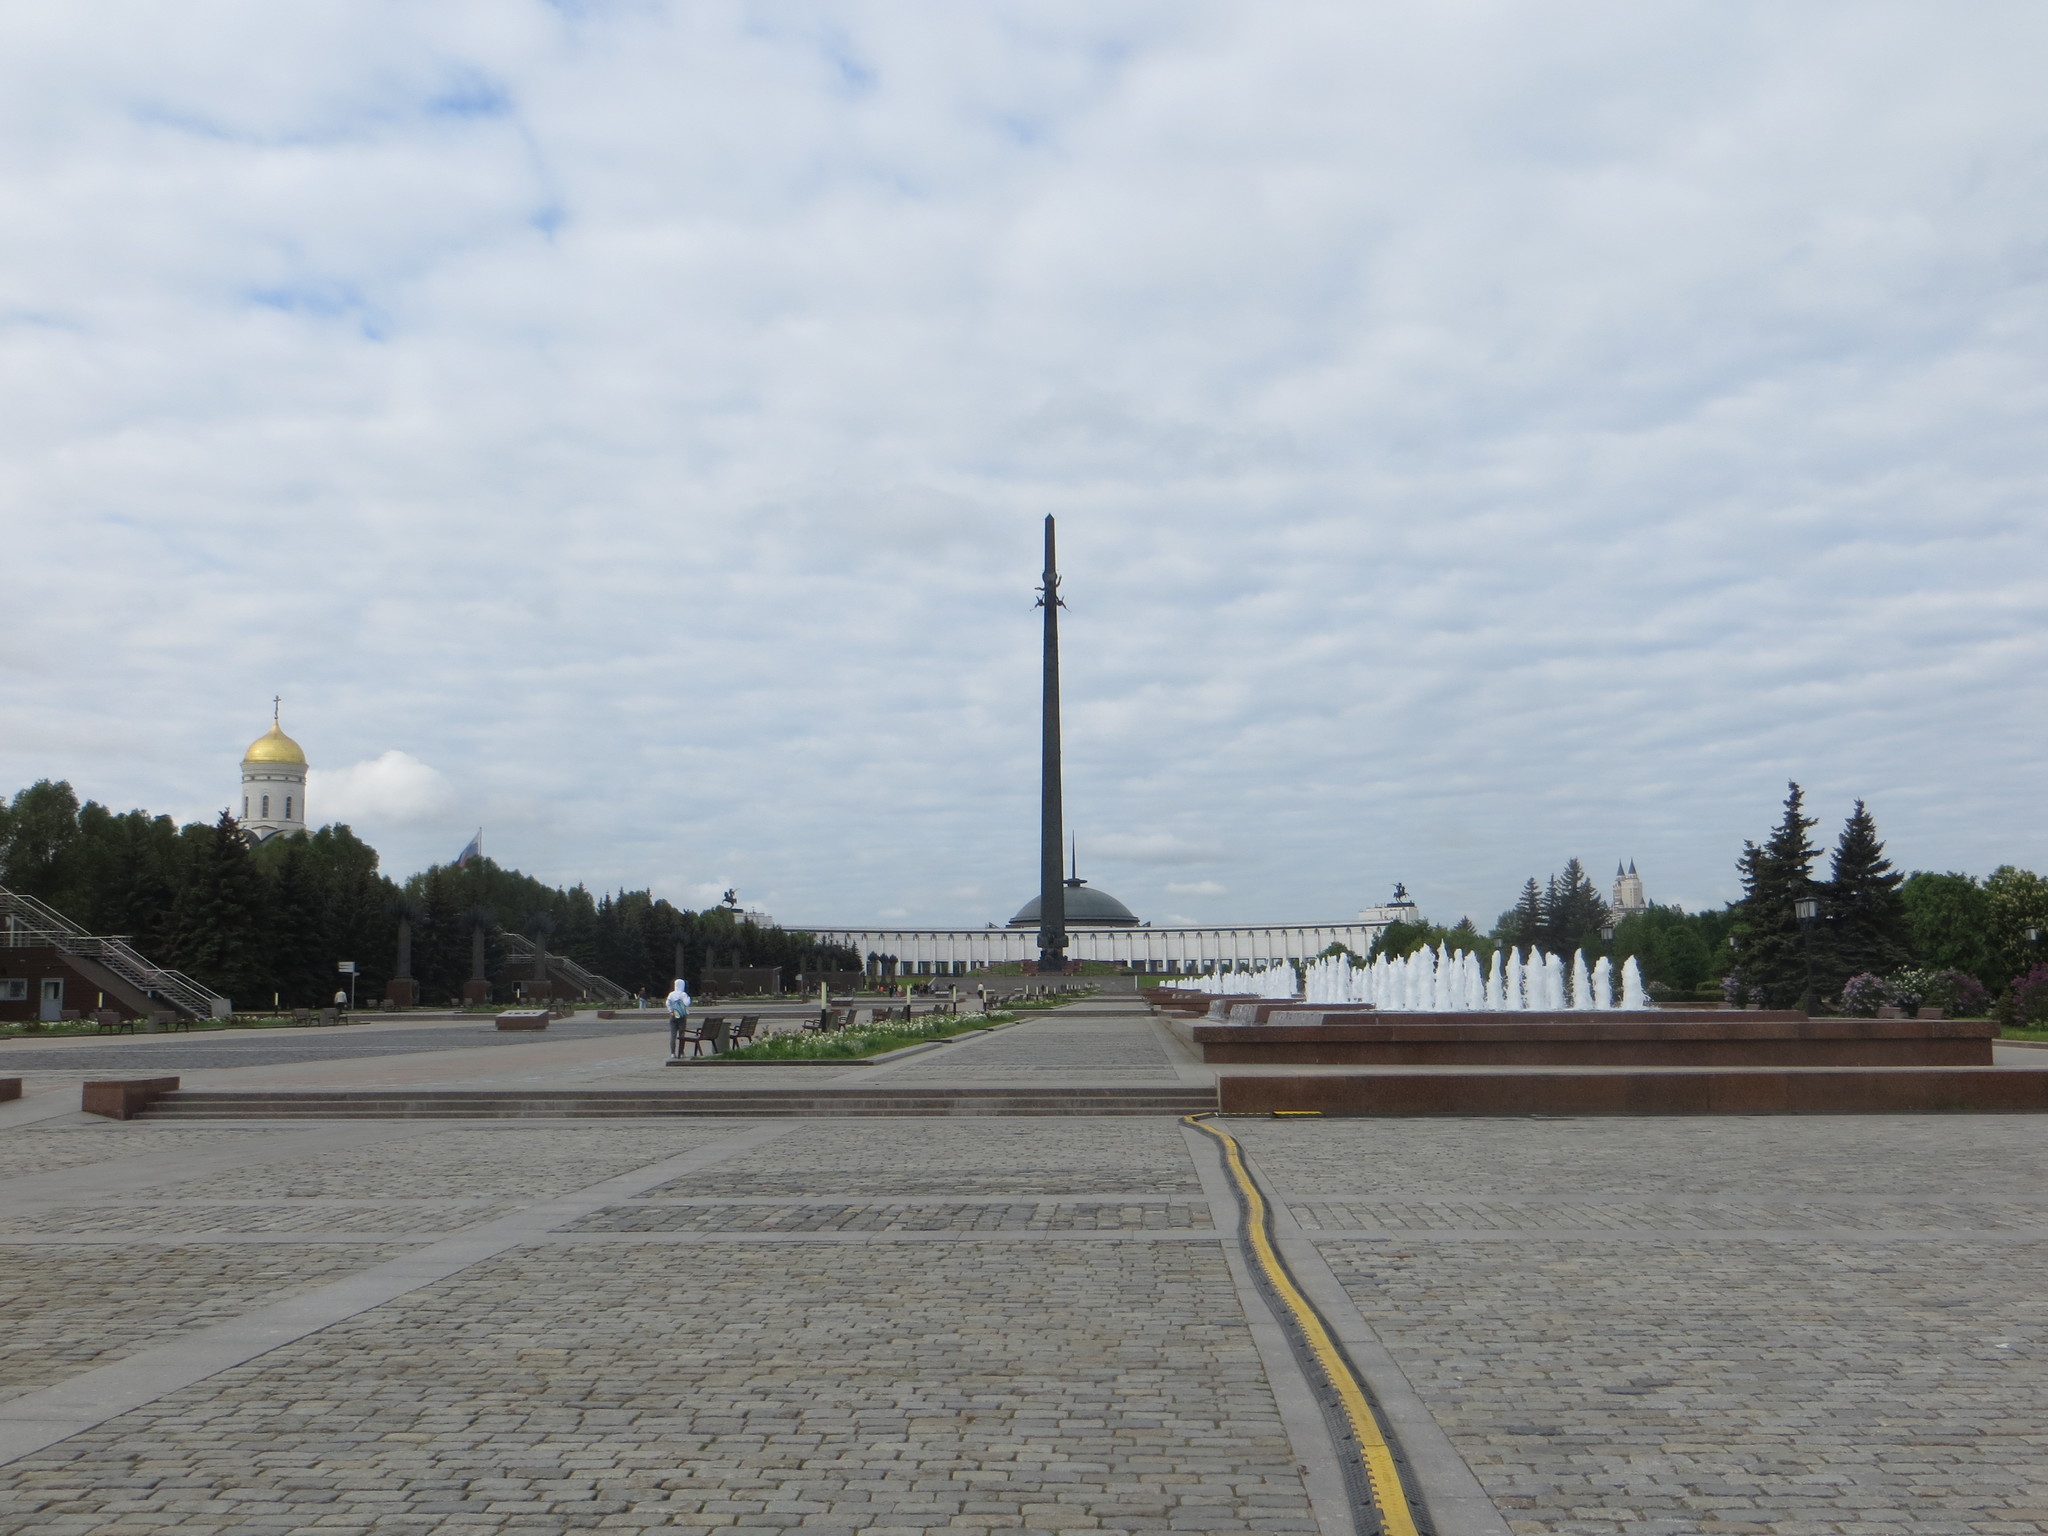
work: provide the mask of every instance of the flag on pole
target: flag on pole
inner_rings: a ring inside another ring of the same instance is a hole
[[[481,828],[458,856],[455,862],[455,867],[459,868],[463,866],[472,858],[481,856]]]

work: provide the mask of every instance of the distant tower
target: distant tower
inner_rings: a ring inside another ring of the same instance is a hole
[[[1625,868],[1618,863],[1611,908],[1616,920],[1645,912],[1648,906],[1643,884],[1632,859]]]
[[[281,701],[275,700],[272,729],[249,746],[241,765],[242,793],[240,824],[250,840],[260,843],[282,834],[303,834],[306,830],[305,790],[308,766],[302,747],[282,732],[278,717]]]

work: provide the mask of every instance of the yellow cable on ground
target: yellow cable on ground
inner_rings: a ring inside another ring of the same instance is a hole
[[[1222,1146],[1227,1170],[1246,1208],[1246,1237],[1265,1278],[1288,1309],[1347,1415],[1386,1536],[1420,1536],[1403,1482],[1377,1416],[1352,1365],[1329,1332],[1319,1312],[1300,1291],[1291,1272],[1271,1242],[1266,1203],[1244,1165],[1239,1144],[1231,1135],[1205,1122],[1204,1116],[1189,1116],[1182,1122],[1216,1139]]]

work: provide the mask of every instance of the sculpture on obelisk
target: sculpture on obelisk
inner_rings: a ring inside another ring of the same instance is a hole
[[[1041,839],[1041,883],[1039,903],[1038,974],[1063,973],[1066,959],[1065,904],[1062,862],[1063,825],[1059,682],[1058,611],[1063,605],[1059,595],[1059,578],[1056,567],[1054,518],[1045,517],[1044,571],[1037,604],[1044,609],[1043,656]]]

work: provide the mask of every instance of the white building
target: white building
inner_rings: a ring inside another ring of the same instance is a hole
[[[1392,903],[1363,910],[1354,919],[1317,923],[1161,927],[1142,922],[1118,899],[1069,879],[1066,901],[1067,959],[1106,962],[1137,971],[1162,974],[1251,969],[1279,960],[1307,961],[1338,942],[1362,957],[1390,922],[1415,919],[1415,906],[1400,889]],[[870,970],[892,969],[897,974],[932,975],[965,974],[977,968],[1037,959],[1039,904],[1035,896],[1007,924],[957,928],[796,925],[826,944],[845,945],[861,955]]]
[[[1617,922],[1624,918],[1647,911],[1649,905],[1642,880],[1638,875],[1632,859],[1624,869],[1619,863],[1610,906],[1614,918]]]
[[[282,834],[303,834],[307,829],[305,792],[308,764],[302,748],[282,731],[275,714],[271,730],[251,744],[241,764],[242,799],[240,821],[243,830],[250,839],[260,843]]]

